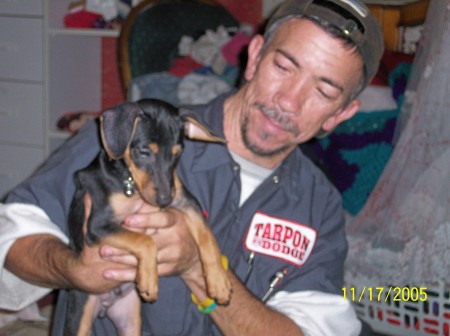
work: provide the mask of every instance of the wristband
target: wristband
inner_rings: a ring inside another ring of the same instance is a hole
[[[224,269],[224,270],[228,270],[228,260],[226,256],[222,255],[221,258],[221,262]]]
[[[200,302],[196,296],[192,293],[191,294],[191,298],[193,302],[197,307],[200,313],[203,314],[209,314],[216,308],[217,304],[214,299],[207,297],[204,301]],[[228,261],[227,257],[222,255],[221,261],[222,265],[225,270],[228,270]]]
[[[214,301],[213,299],[208,297],[204,301],[200,302],[197,297],[193,294],[191,292],[191,298],[194,304],[196,305],[200,308],[206,308],[210,306],[215,303],[215,299]]]
[[[209,298],[205,299],[203,302],[199,302],[197,298],[194,294],[191,294],[191,298],[194,304],[198,306],[197,307],[200,313],[205,314],[209,314],[214,310],[217,305],[217,304],[213,299]]]
[[[212,302],[214,303],[209,306],[205,308],[198,306],[198,309],[201,314],[205,314],[205,315],[209,314],[216,308],[217,304],[216,302]]]

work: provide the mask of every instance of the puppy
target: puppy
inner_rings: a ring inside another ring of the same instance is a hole
[[[76,190],[69,214],[69,232],[71,239],[71,246],[77,253],[81,252],[85,244],[90,246],[108,245],[127,251],[138,259],[136,284],[125,284],[110,293],[99,295],[92,295],[76,290],[69,291],[67,318],[65,322],[65,335],[89,335],[95,318],[107,316],[111,319],[120,335],[141,335],[141,307],[139,295],[144,301],[153,302],[158,298],[157,250],[153,239],[145,234],[127,230],[122,224],[127,215],[134,213],[146,202],[161,208],[175,207],[184,213],[191,234],[198,246],[209,296],[215,299],[218,304],[228,304],[231,293],[231,283],[221,263],[221,253],[198,204],[192,195],[185,189],[175,171],[176,165],[182,151],[184,135],[196,140],[223,142],[199,124],[186,109],[180,112],[170,104],[154,99],[148,99],[133,103],[125,103],[102,113],[100,117],[100,130],[103,148],[97,158],[86,168],[75,173]],[[84,197],[86,193],[90,195],[92,202],[91,213],[84,228],[83,226],[85,216]]]

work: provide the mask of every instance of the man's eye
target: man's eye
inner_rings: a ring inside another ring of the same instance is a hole
[[[328,99],[332,99],[332,97],[324,91],[320,89],[318,90],[321,95],[325,98]]]
[[[287,71],[287,68],[278,62],[275,62],[275,66],[281,70],[283,71]]]
[[[316,89],[318,90],[319,94],[323,97],[328,100],[334,100],[338,98],[338,95],[332,92],[329,91],[331,90],[325,90],[320,88]]]

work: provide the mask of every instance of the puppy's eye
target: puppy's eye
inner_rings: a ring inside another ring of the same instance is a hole
[[[146,146],[137,146],[132,149],[132,151],[133,155],[137,158],[138,157],[148,157],[152,155],[152,152],[150,148]]]
[[[152,154],[150,150],[147,148],[139,148],[137,151],[140,156],[150,156]]]

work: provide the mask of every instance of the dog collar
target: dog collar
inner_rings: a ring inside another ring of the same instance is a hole
[[[130,197],[134,194],[136,190],[135,187],[135,183],[132,177],[130,175],[127,179],[123,180],[124,192],[126,196]]]

